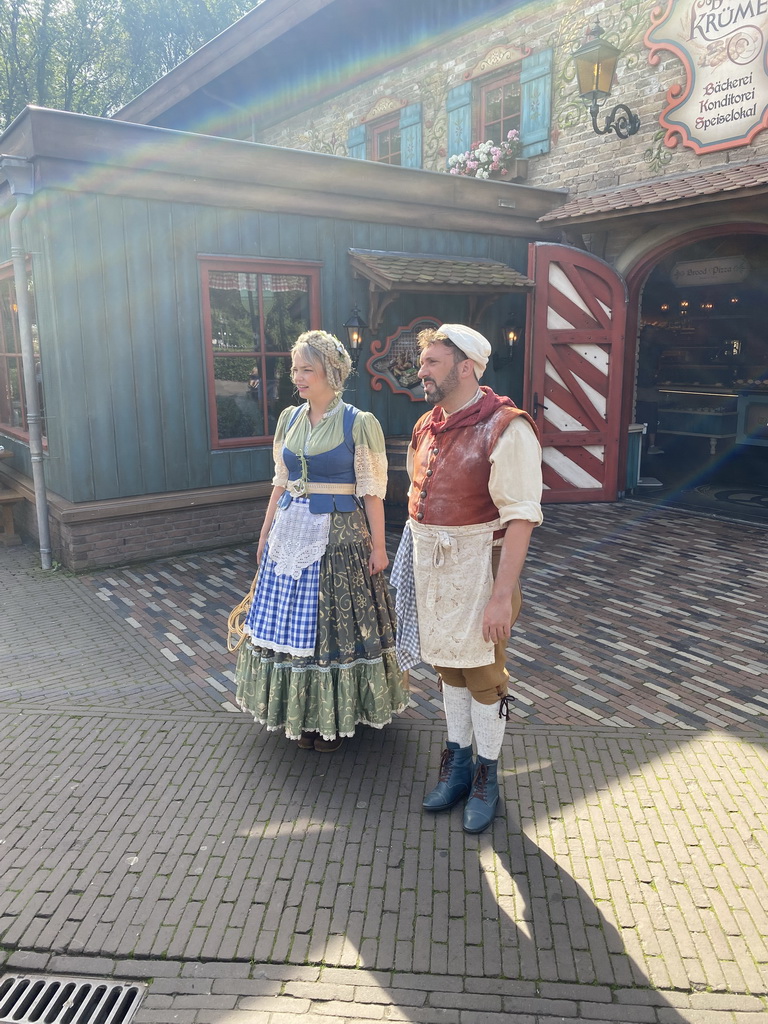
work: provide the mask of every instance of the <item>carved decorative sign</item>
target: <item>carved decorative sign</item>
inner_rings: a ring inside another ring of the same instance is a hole
[[[420,352],[418,347],[417,336],[421,330],[441,326],[441,321],[431,317],[419,317],[406,326],[399,328],[383,342],[375,340],[371,345],[371,356],[365,365],[372,377],[370,386],[375,390],[381,390],[385,382],[395,394],[407,394],[412,401],[425,401],[423,389],[418,374]]]
[[[465,80],[481,77],[512,63],[520,61],[531,52],[529,48],[516,46],[499,45],[491,49],[471,71],[467,71],[464,75]]]
[[[391,97],[382,97],[377,102],[365,117],[361,119],[362,123],[377,119],[400,109],[406,105],[405,102]]]
[[[650,51],[649,62],[658,65],[661,51],[671,51],[682,61],[685,82],[672,86],[667,93],[667,104],[660,117],[660,125],[666,129],[665,143],[672,148],[680,142],[700,154],[736,148],[749,144],[758,132],[768,126],[768,76],[766,64],[766,36],[768,32],[768,0],[671,0],[666,8],[658,7],[651,14],[652,25],[643,40]]]

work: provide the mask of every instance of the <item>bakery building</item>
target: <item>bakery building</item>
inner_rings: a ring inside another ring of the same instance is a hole
[[[376,412],[389,438],[395,506],[403,441],[424,406],[414,374],[418,328],[444,321],[469,322],[495,346],[486,382],[528,408],[543,431],[546,501],[616,501],[629,494],[646,500],[709,504],[722,514],[759,518],[768,503],[768,346],[764,321],[768,223],[766,16],[745,4],[714,20],[675,0],[663,9],[617,4],[558,6],[457,0],[428,3],[266,0],[108,120],[28,107],[0,137],[0,482],[15,501],[10,533],[49,534],[48,548],[59,562],[78,568],[248,540],[256,535],[271,483],[271,435],[277,414],[292,398],[286,371],[289,344],[307,326],[328,328],[354,346],[358,370],[350,400]],[[574,50],[590,57],[596,77],[590,91],[577,79]]]

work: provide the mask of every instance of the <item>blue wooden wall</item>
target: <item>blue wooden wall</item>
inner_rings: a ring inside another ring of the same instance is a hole
[[[49,488],[77,502],[271,479],[271,447],[210,451],[198,254],[236,255],[321,261],[322,327],[339,335],[354,303],[367,311],[367,282],[352,279],[347,250],[351,247],[493,258],[525,271],[525,240],[402,227],[62,191],[42,193],[24,225],[33,263],[48,421],[49,456],[46,467]],[[388,434],[406,434],[426,406],[385,390],[372,393],[364,368],[347,399],[376,413]],[[380,337],[419,315],[432,315],[449,322],[466,319],[466,298],[460,296],[406,296],[390,307]],[[504,371],[498,381],[490,370],[485,382],[519,398],[520,368]],[[487,319],[489,332],[505,318],[508,303],[493,307]],[[7,240],[0,235],[0,260],[5,259]]]

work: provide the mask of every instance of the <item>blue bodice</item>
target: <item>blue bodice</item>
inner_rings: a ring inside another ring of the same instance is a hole
[[[341,444],[326,452],[304,456],[304,461],[307,466],[307,481],[312,482],[355,484],[354,455],[354,443],[352,435],[352,427],[357,410],[353,407],[345,404],[343,414],[343,428],[344,438]],[[334,511],[350,512],[360,507],[360,500],[353,494],[318,493],[309,495],[309,509],[312,514],[327,514]],[[299,480],[302,475],[302,458],[285,446],[283,452],[283,459],[287,469],[289,481]],[[286,508],[293,499],[287,490],[281,497],[277,507]]]

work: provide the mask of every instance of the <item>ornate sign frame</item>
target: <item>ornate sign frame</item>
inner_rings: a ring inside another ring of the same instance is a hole
[[[768,5],[761,1],[739,3],[734,0],[670,0],[666,8],[656,7],[651,14],[651,25],[643,40],[649,51],[649,64],[660,64],[662,50],[672,52],[683,64],[685,81],[669,88],[666,95],[667,105],[660,115],[659,123],[667,131],[663,142],[672,149],[680,142],[698,154],[728,150],[750,144],[756,135],[768,126],[768,46]]]
[[[366,368],[371,375],[371,386],[373,390],[381,391],[385,382],[393,393],[407,395],[413,403],[426,401],[420,380],[417,375],[419,363],[418,333],[424,329],[440,327],[442,321],[430,316],[419,316],[405,326],[401,326],[383,342],[375,339],[371,344],[371,354],[366,363]]]

